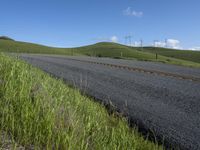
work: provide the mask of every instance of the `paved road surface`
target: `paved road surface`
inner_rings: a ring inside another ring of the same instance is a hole
[[[35,66],[40,68],[45,71],[52,74],[57,77],[64,79],[67,83],[72,84],[79,88],[88,94],[105,103],[111,103],[116,107],[118,111],[122,112],[128,116],[131,123],[135,123],[144,131],[152,131],[157,138],[163,138],[168,146],[171,144],[175,147],[179,147],[182,149],[188,149],[195,150],[200,149],[200,69],[194,69],[169,65],[159,63],[135,61],[121,60],[105,58],[77,57],[48,56],[40,55],[32,55],[24,54],[20,57]],[[181,76],[187,77],[189,78],[181,78]]]

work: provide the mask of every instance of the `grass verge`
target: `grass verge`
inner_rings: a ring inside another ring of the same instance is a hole
[[[125,118],[117,117],[114,115],[109,115],[106,110],[105,107],[89,98],[85,96],[81,95],[79,91],[69,87],[64,84],[63,81],[54,79],[49,75],[43,72],[38,69],[34,68],[22,61],[0,54],[0,134],[3,133],[9,136],[15,144],[17,143],[28,149],[28,148],[33,147],[37,149],[115,149],[151,150],[163,149],[158,144],[152,143],[145,139],[138,133],[136,129],[130,129]]]

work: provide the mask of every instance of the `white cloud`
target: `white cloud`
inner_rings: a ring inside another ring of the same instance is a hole
[[[180,45],[180,41],[175,39],[167,39],[165,42],[161,41],[155,41],[153,45],[156,47],[165,47],[175,49],[183,49]]]
[[[155,48],[156,47],[166,47],[166,43],[165,42],[157,41],[154,43]]]
[[[135,41],[133,46],[137,47],[141,46],[141,42]]]
[[[123,14],[127,16],[141,17],[143,16],[143,12],[141,11],[136,11],[131,9],[133,8],[129,7],[127,9],[123,11]]]
[[[192,47],[194,48],[190,48],[189,50],[200,51],[200,47]]]
[[[113,42],[117,43],[118,41],[118,37],[116,36],[112,36],[110,39],[111,42]]]
[[[180,45],[180,41],[175,39],[167,39],[167,47],[175,49],[182,49],[182,47]]]
[[[117,36],[113,36],[111,37],[101,37],[91,39],[94,40],[98,42],[113,42],[117,43],[118,41],[118,37]]]

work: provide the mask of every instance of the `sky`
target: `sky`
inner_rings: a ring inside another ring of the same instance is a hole
[[[37,43],[50,46],[59,47],[74,47],[86,45],[104,41],[119,42],[117,43],[127,44],[124,36],[132,35],[132,45],[139,45],[141,40],[143,41],[143,45],[151,45],[154,43],[155,46],[165,46],[182,49],[191,49],[195,50],[200,49],[200,0],[0,0],[0,35],[5,35],[19,41],[23,41]]]

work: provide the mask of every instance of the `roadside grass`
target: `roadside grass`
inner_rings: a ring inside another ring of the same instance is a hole
[[[137,129],[133,129],[129,127],[125,118],[114,115],[109,115],[104,106],[85,96],[81,95],[79,91],[68,86],[61,80],[54,79],[49,75],[16,58],[12,58],[0,53],[0,134],[4,133],[13,140],[13,147],[16,147],[16,142],[27,149],[31,148],[38,149],[97,149],[101,150],[114,149],[149,150],[159,150],[163,149],[162,147],[145,139],[138,133]]]
[[[157,59],[153,58],[155,59],[146,59],[140,58],[136,60],[147,61],[158,62],[168,64],[182,66],[196,68],[200,68],[200,63],[198,63],[194,62],[181,59],[174,58],[170,57],[163,56],[161,55],[157,55],[158,58]],[[131,58],[124,58],[127,59],[133,59]]]
[[[144,61],[149,61],[160,62],[168,64],[180,65],[183,66],[200,68],[200,52],[186,51],[175,50],[167,49],[155,48],[155,50],[147,47],[144,47],[143,49],[136,47],[131,47],[115,43],[111,43],[105,42],[95,44],[87,46],[80,47],[74,48],[61,48],[49,47],[41,45],[23,42],[14,41],[10,40],[6,40],[0,39],[0,51],[2,52],[13,53],[30,53],[37,54],[70,55],[74,55],[72,56],[81,55],[88,56],[103,57],[107,57],[125,59],[134,59]],[[156,59],[156,54],[157,52],[158,56]]]

